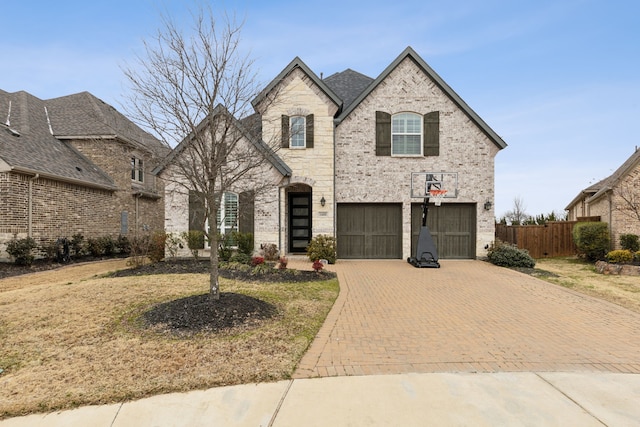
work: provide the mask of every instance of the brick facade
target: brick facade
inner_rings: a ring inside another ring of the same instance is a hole
[[[407,58],[336,128],[336,199],[337,203],[352,202],[403,203],[403,257],[411,257],[411,203],[421,202],[410,198],[411,172],[430,171],[458,172],[459,186],[459,195],[457,199],[446,199],[445,203],[477,203],[477,213],[476,254],[481,255],[486,252],[483,247],[494,240],[495,228],[493,210],[484,210],[483,206],[486,200],[494,201],[494,158],[499,150],[446,94],[429,79],[411,59]],[[391,113],[408,112],[423,114],[433,111],[440,111],[440,155],[430,157],[402,157],[376,156],[375,137],[375,120],[377,109]]]

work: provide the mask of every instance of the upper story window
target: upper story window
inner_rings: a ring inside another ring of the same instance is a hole
[[[314,114],[310,114],[305,116],[300,115],[292,116],[282,115],[282,119],[281,148],[287,148],[303,149],[306,148],[314,148]]]
[[[131,157],[131,180],[139,182],[144,182],[144,167],[143,160],[137,157]]]
[[[405,156],[421,156],[423,144],[423,131],[422,127],[423,121],[423,116],[412,113],[401,113],[392,116],[392,155]]]
[[[290,142],[290,148],[306,148],[306,137],[305,133],[306,129],[306,124],[305,117],[299,116],[294,116],[290,118],[291,127],[290,132],[291,141]]]

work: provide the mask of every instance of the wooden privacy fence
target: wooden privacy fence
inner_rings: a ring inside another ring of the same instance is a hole
[[[514,244],[521,249],[526,249],[533,258],[540,258],[564,256],[570,256],[576,254],[577,250],[573,241],[572,232],[573,228],[577,221],[553,221],[543,225],[508,226],[503,224],[496,224],[496,232],[495,237],[502,241]]]

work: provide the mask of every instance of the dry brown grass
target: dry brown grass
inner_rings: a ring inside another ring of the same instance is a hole
[[[597,273],[593,265],[574,258],[551,258],[537,260],[536,268],[556,274],[558,276],[541,276],[540,278],[559,285],[620,305],[636,312],[640,312],[640,276],[606,275]]]
[[[164,275],[117,278],[93,277],[94,271],[75,274],[79,279],[55,276],[53,283],[42,283],[42,276],[29,278],[20,285],[17,278],[0,280],[0,368],[5,370],[0,376],[0,418],[35,412],[43,412],[83,405],[116,402],[167,392],[192,390],[225,385],[279,380],[289,377],[324,320],[338,293],[337,280],[303,283],[274,283],[264,284],[222,280],[222,292],[236,292],[258,298],[276,306],[279,314],[254,330],[222,334],[200,334],[186,339],[152,332],[143,328],[138,320],[139,315],[156,303],[207,292],[209,276],[198,274]]]

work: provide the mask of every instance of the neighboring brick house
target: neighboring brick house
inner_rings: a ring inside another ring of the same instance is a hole
[[[0,259],[8,260],[5,243],[15,236],[22,238],[29,236],[42,243],[80,233],[87,238],[107,235],[132,237],[142,230],[162,230],[164,226],[163,186],[150,171],[167,152],[159,141],[135,125],[112,107],[87,92],[48,100],[42,100],[24,91],[10,93],[0,90]]]
[[[256,248],[265,243],[275,243],[283,254],[303,253],[311,238],[322,233],[337,237],[339,258],[407,258],[411,256],[420,227],[421,201],[410,197],[411,172],[458,172],[458,195],[429,210],[428,224],[442,258],[475,258],[485,253],[485,246],[494,240],[494,157],[506,144],[409,46],[375,80],[349,69],[321,79],[297,57],[275,78],[252,103],[262,122],[261,133],[262,141],[280,141],[278,152],[273,154],[271,187],[264,189],[251,201],[243,204],[240,196],[231,194],[232,210],[225,214],[229,217],[251,210],[252,225],[244,226],[244,231],[254,231]],[[174,202],[166,193],[167,231],[180,232],[188,228],[187,195]]]
[[[620,249],[620,234],[631,234],[640,235],[640,150],[636,147],[634,152],[612,175],[582,190],[570,203],[565,209],[568,211],[568,220],[579,220],[585,217],[599,217],[600,221],[608,223],[611,237],[611,249]]]

